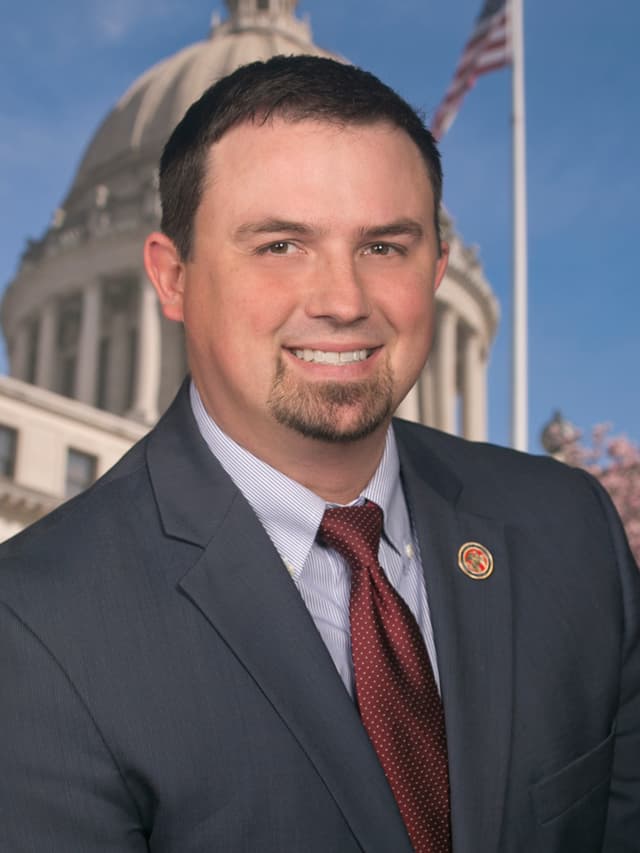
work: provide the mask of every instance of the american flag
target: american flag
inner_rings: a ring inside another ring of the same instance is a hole
[[[511,62],[511,54],[508,33],[508,0],[486,0],[478,17],[472,34],[464,49],[452,81],[434,117],[431,130],[436,139],[441,139],[453,122],[465,95],[474,85],[480,75],[505,66]]]

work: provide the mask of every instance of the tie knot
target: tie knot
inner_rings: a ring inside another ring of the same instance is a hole
[[[352,568],[359,568],[372,562],[377,563],[379,545],[382,529],[383,514],[381,508],[373,502],[367,501],[364,505],[326,508],[318,533],[318,542],[335,550],[345,558]]]

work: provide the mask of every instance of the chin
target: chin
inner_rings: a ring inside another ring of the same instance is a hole
[[[279,423],[288,427],[304,437],[327,443],[338,444],[348,444],[364,439],[388,423],[391,410],[391,405],[375,414],[360,414],[356,417],[346,416],[334,418],[330,416],[320,417],[304,417],[299,412],[281,411],[273,411]]]
[[[277,421],[305,437],[328,443],[352,443],[367,437],[388,423],[393,410],[393,384],[390,370],[387,366],[374,377],[360,382],[321,382],[310,384],[301,382],[290,374],[281,366],[277,372],[269,399],[269,407],[272,415]]]

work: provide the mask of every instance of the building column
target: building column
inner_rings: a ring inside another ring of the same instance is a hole
[[[420,400],[419,379],[403,399],[395,412],[395,416],[410,421],[420,423]]]
[[[10,375],[21,380],[26,380],[29,355],[29,350],[31,339],[29,324],[26,321],[19,324],[16,334],[13,337],[10,347]]]
[[[39,319],[35,383],[38,387],[53,390],[54,382],[54,372],[57,361],[56,356],[56,342],[58,315],[58,304],[52,300],[44,304]]]
[[[435,406],[436,424],[438,428],[451,433],[455,433],[456,425],[457,391],[456,384],[457,330],[457,317],[455,311],[447,305],[443,305],[439,311],[436,320],[437,326],[435,346]]]
[[[152,424],[157,420],[161,362],[161,333],[160,318],[156,293],[146,277],[141,282],[140,293],[138,331],[138,357],[136,369],[134,400],[130,416],[144,423]]]
[[[95,405],[100,335],[101,293],[101,282],[97,279],[90,282],[83,292],[81,321],[77,355],[75,386],[75,398],[81,402],[91,405]]]
[[[431,359],[429,359],[422,372],[419,381],[420,383],[421,413],[420,423],[433,427],[437,426],[436,419],[435,384]]]
[[[486,362],[483,355],[479,334],[470,330],[465,339],[463,349],[462,380],[462,431],[465,438],[483,441],[487,439],[487,397]]]

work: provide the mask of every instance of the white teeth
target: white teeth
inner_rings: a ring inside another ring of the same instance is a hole
[[[367,358],[370,351],[363,349],[358,350],[341,352],[304,349],[297,349],[293,352],[298,358],[307,362],[311,362],[323,364],[339,365],[362,361]]]

